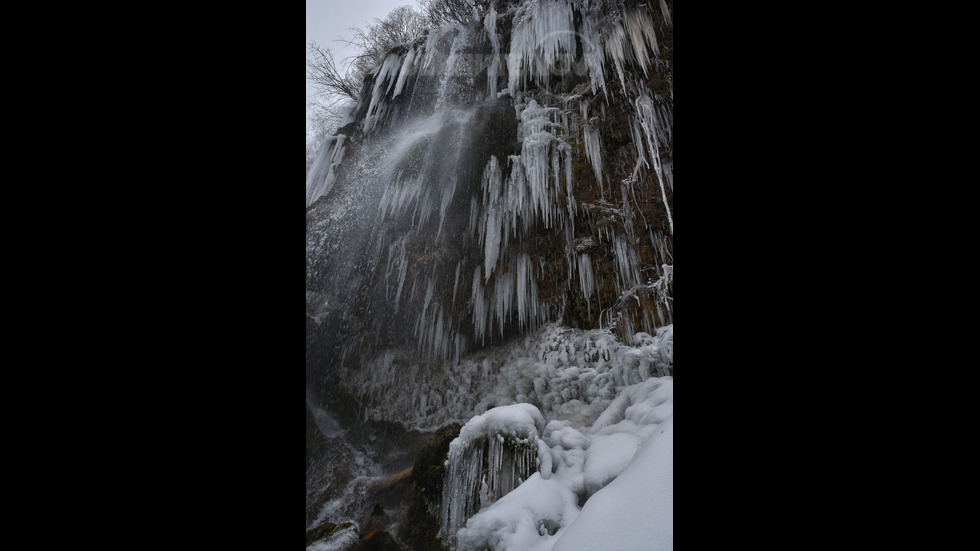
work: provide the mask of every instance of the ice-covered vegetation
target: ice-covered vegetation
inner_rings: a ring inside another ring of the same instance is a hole
[[[672,332],[666,332],[659,341],[610,356],[611,373],[619,373],[618,383],[605,392],[591,385],[581,401],[569,393],[563,407],[548,409],[547,415],[528,402],[495,407],[469,420],[450,447],[442,500],[442,537],[450,549],[541,550],[569,548],[582,549],[668,549],[672,547],[672,445],[673,377],[649,375],[654,346],[659,359],[672,358]],[[551,381],[563,379],[576,363],[585,363],[584,353],[573,349],[571,358],[568,349],[553,351],[550,361],[568,366]],[[565,539],[574,543],[561,544],[565,532],[573,533]],[[538,378],[536,387],[548,384]],[[580,548],[584,537],[591,542]]]
[[[523,338],[461,357],[458,363],[448,362],[435,368],[413,361],[411,352],[388,351],[345,373],[351,387],[361,389],[365,400],[364,415],[384,419],[396,419],[413,428],[432,430],[451,422],[464,423],[494,407],[516,403],[532,403],[545,415],[587,422],[624,387],[650,378],[673,374],[673,325],[659,328],[655,334],[639,333],[634,336],[635,345],[625,345],[609,330],[575,330],[552,323]]]

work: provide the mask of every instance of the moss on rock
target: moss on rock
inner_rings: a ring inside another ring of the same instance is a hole
[[[437,431],[423,447],[413,468],[411,478],[414,485],[413,500],[399,536],[414,550],[441,551],[442,545],[438,537],[439,525],[438,517],[443,485],[444,465],[451,441],[458,436],[461,426],[457,424],[452,424]]]

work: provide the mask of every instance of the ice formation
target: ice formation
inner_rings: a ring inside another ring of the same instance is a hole
[[[498,85],[498,78],[500,66],[500,39],[497,33],[496,26],[497,17],[495,4],[484,17],[483,24],[492,47],[492,55],[487,72],[488,96],[492,98],[496,97]]]
[[[512,96],[519,90],[524,89],[531,80],[543,87],[547,87],[557,68],[566,69],[572,67],[575,62],[577,52],[573,10],[571,4],[563,0],[535,0],[522,3],[514,17],[515,21],[508,58],[509,90]]]
[[[533,551],[549,549],[559,536],[557,532],[574,519],[580,513],[576,504],[577,496],[558,479],[545,479],[541,473],[533,473],[527,481],[473,518],[457,534],[457,550],[489,549]]]
[[[318,541],[307,547],[307,551],[345,551],[356,545],[359,539],[359,533],[356,525],[350,524],[339,529],[330,537],[324,540]]]
[[[455,422],[465,427],[450,449],[441,512],[444,536],[460,549],[565,549],[602,518],[596,507],[611,494],[642,502],[640,490],[629,492],[631,472],[645,472],[660,482],[642,491],[667,493],[662,455],[672,442],[672,167],[672,87],[664,32],[672,23],[667,3],[627,3],[614,0],[524,0],[477,14],[472,23],[438,26],[414,42],[393,48],[371,73],[341,132],[325,141],[307,179],[307,277],[311,324],[326,337],[328,383],[354,395],[360,418],[399,421],[407,428],[430,431]],[[659,531],[649,536],[669,541],[670,511],[658,511],[655,518],[638,519]],[[562,326],[574,306],[588,330]],[[327,415],[316,412],[316,421],[343,436]],[[340,501],[329,503],[328,514],[342,513]]]
[[[542,299],[539,282],[547,273],[540,259],[513,251],[534,231],[549,229],[566,239],[567,286],[584,296],[587,314],[601,310],[611,326],[650,332],[670,319],[670,305],[626,325],[612,323],[617,314],[594,295],[602,286],[596,275],[599,258],[587,251],[573,251],[572,241],[583,232],[576,221],[591,215],[595,242],[616,249],[615,288],[621,296],[646,278],[640,271],[672,264],[672,259],[655,258],[653,266],[638,259],[632,225],[638,183],[649,170],[668,214],[668,234],[674,232],[668,192],[672,192],[671,164],[660,159],[670,149],[672,117],[668,102],[625,77],[632,69],[645,74],[660,64],[653,11],[658,8],[669,25],[666,5],[608,9],[614,3],[577,0],[527,0],[500,10],[490,9],[473,24],[435,27],[417,41],[394,49],[372,72],[351,120],[358,123],[365,137],[352,147],[347,135],[333,136],[319,154],[307,181],[307,204],[311,206],[328,196],[335,205],[321,207],[334,222],[345,215],[354,239],[324,234],[311,250],[311,258],[359,245],[358,255],[375,255],[351,263],[352,274],[336,274],[338,268],[311,268],[322,281],[346,279],[365,270],[381,273],[387,304],[372,304],[374,312],[387,308],[407,319],[416,351],[433,361],[455,360],[475,348],[497,343],[513,331],[530,332],[559,317],[561,306]],[[618,192],[609,181],[600,128],[605,121],[606,104],[581,96],[551,96],[533,91],[567,78],[587,77],[589,91],[610,102],[605,76],[610,70],[619,76],[624,102],[631,107],[630,137],[636,152],[633,174]],[[463,145],[473,142],[484,109],[499,99],[498,91],[512,96],[520,152],[507,155],[489,154],[478,175],[465,173],[471,152]],[[603,197],[595,204],[580,204],[572,169],[579,155],[588,162]],[[463,237],[479,245],[483,253],[480,265],[454,259],[445,263],[436,252],[445,240]],[[347,182],[363,183],[361,189],[334,191],[341,165]],[[434,295],[421,301],[431,287],[453,289],[452,296]],[[499,20],[511,17],[511,33],[500,33]],[[486,70],[485,87],[472,80]],[[316,222],[312,232],[327,232],[327,226]],[[505,76],[508,82],[502,92],[496,81]],[[416,243],[421,239],[431,240],[421,252]]]
[[[672,325],[659,328],[655,334],[637,333],[632,337],[633,345],[627,345],[608,329],[583,331],[565,328],[551,322],[525,337],[486,351],[471,352],[438,367],[438,375],[426,364],[415,361],[410,350],[390,350],[366,360],[358,369],[345,372],[346,383],[361,390],[371,418],[398,420],[408,427],[424,431],[434,430],[450,422],[464,423],[496,406],[525,402],[535,405],[546,416],[565,416],[580,407],[599,406],[613,398],[621,387],[653,377],[673,375],[672,340]]]
[[[526,402],[494,408],[470,420],[451,444],[444,483],[442,527],[442,540],[450,549],[549,550],[567,540],[574,546],[583,536],[579,524],[586,524],[592,532],[586,549],[608,549],[610,545],[625,549],[669,549],[672,545],[672,443],[673,377],[643,377],[647,370],[610,372],[617,383],[615,397],[600,409],[592,408],[597,415],[563,417],[557,407],[548,416]],[[630,365],[628,358],[639,358],[638,348],[607,359],[611,364]],[[495,492],[494,479],[500,472],[518,482]],[[519,446],[509,455],[493,447],[494,442],[513,442]],[[532,449],[536,455],[537,473],[528,468]],[[581,413],[585,404],[571,400],[566,403]],[[630,521],[607,522],[612,514]],[[648,503],[651,493],[656,493],[656,507]],[[480,469],[488,452],[485,475]],[[541,380],[539,388],[549,383]],[[574,534],[563,539],[566,532]]]
[[[523,483],[536,468],[536,456],[539,448],[538,433],[544,429],[544,418],[535,406],[524,402],[495,408],[473,418],[463,426],[458,437],[451,442],[448,454],[442,499],[441,534],[449,549],[455,549],[455,534],[472,514],[496,501]],[[487,474],[483,477],[482,468],[486,456]]]
[[[334,182],[336,168],[343,159],[345,150],[344,145],[345,135],[339,134],[327,138],[308,175],[306,184],[307,194],[306,203],[308,207],[318,199],[329,192]]]

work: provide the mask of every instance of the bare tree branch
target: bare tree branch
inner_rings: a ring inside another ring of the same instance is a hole
[[[307,62],[308,76],[319,96],[331,99],[330,104],[346,97],[356,101],[360,90],[360,81],[352,72],[350,66],[343,72],[338,68],[331,51],[318,45],[314,42],[310,44],[310,58]]]

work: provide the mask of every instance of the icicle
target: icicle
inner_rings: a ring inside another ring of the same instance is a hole
[[[601,89],[608,101],[608,94],[605,81],[604,56],[602,45],[602,39],[599,33],[595,28],[593,22],[593,17],[582,17],[582,23],[579,31],[581,36],[583,61],[589,74],[591,90],[594,95]],[[583,110],[583,119],[588,120],[588,118]]]
[[[671,17],[667,6],[665,0],[660,0],[659,3],[662,14],[667,25],[670,26],[672,25]]]
[[[594,287],[594,276],[592,266],[591,258],[589,253],[582,253],[577,256],[577,267],[579,275],[579,283],[582,294],[586,300],[587,304],[587,311],[591,317],[591,303],[590,298],[593,293]]]
[[[456,534],[470,516],[514,489],[534,471],[539,447],[538,432],[544,429],[544,417],[535,406],[524,402],[492,409],[469,420],[461,429],[458,437],[450,443],[444,474],[440,527],[440,536],[451,551],[457,549]],[[481,471],[485,455],[488,467],[485,489],[481,488]]]
[[[335,169],[343,159],[345,150],[344,143],[346,135],[338,134],[328,138],[321,146],[320,150],[307,178],[306,185],[307,194],[306,201],[307,208],[311,205],[320,197],[328,193],[332,187],[335,179]]]
[[[462,261],[458,261],[456,267],[454,280],[453,291],[453,305],[455,305],[457,290],[460,277],[460,273],[462,265]]]
[[[426,42],[423,49],[425,50],[425,56],[423,60],[421,69],[425,72],[429,67],[434,58],[435,54],[438,50],[437,45],[443,34],[455,30],[455,27],[445,26],[441,26],[429,30]]]
[[[612,61],[620,81],[624,94],[627,93],[626,88],[624,70],[624,66],[626,62],[626,55],[625,44],[627,40],[626,35],[621,23],[618,21],[605,27],[602,32],[602,42],[606,58]]]
[[[648,10],[640,8],[622,19],[626,26],[626,30],[633,50],[634,58],[639,64],[645,76],[648,74],[647,67],[650,60],[647,51],[651,48],[656,58],[660,55],[655,32],[653,20]]]
[[[449,181],[445,183],[441,191],[440,212],[439,210],[440,219],[438,228],[436,234],[436,238],[440,237],[446,214],[454,196],[458,182],[458,180],[454,175],[450,175]],[[463,142],[457,142],[457,146]],[[456,157],[458,159],[458,149]]]
[[[499,254],[502,247],[506,248],[506,221],[507,217],[504,211],[506,207],[501,197],[503,185],[502,181],[503,176],[496,156],[491,156],[484,170],[481,182],[485,215],[481,228],[481,235],[484,246],[484,268],[485,278],[489,279],[497,263]],[[471,221],[475,213],[475,202],[471,206]]]
[[[479,484],[483,462],[484,448],[481,444],[467,447],[457,454],[451,454],[446,464],[441,505],[440,532],[444,543],[453,551],[456,547],[456,532],[464,525],[466,520],[479,510],[479,494],[473,491]]]
[[[478,224],[480,211],[480,206],[476,196],[471,196],[470,213],[468,229],[468,234],[472,237],[477,238],[478,242],[482,240],[482,233],[483,225]],[[479,236],[477,233],[479,230]]]
[[[586,156],[592,166],[597,181],[601,187],[603,183],[602,172],[602,151],[598,132],[590,123],[583,126],[583,140]]]
[[[663,169],[661,165],[658,134],[655,129],[659,127],[658,121],[652,99],[648,96],[644,94],[638,98],[635,103],[640,122],[643,128],[650,151],[651,158],[658,180],[662,194],[663,203],[667,214],[671,234],[673,234],[673,221],[666,194]]]
[[[519,89],[524,89],[528,80],[532,79],[541,86],[546,88],[553,74],[563,74],[574,66],[576,55],[576,34],[572,6],[562,0],[543,0],[522,4],[515,13],[508,64],[508,89],[513,97]]]
[[[386,57],[381,65],[374,74],[374,87],[372,91],[371,98],[364,124],[364,132],[367,133],[371,131],[377,123],[387,112],[387,105],[384,97],[390,91],[394,84],[401,66],[402,57],[397,54],[391,54]],[[387,81],[388,86],[383,92],[382,89]]]
[[[516,291],[518,318],[522,329],[526,327],[527,323],[528,313],[527,309],[533,299],[530,295],[529,289],[530,285],[534,285],[534,279],[532,274],[530,274],[530,257],[525,253],[520,253],[516,260]]]
[[[527,225],[534,217],[544,222],[544,227],[551,227],[554,213],[552,194],[557,195],[558,172],[557,168],[558,158],[562,147],[569,146],[550,132],[554,129],[562,129],[562,125],[551,121],[551,115],[559,110],[556,108],[542,107],[532,98],[521,112],[521,122],[522,150],[520,157],[529,194],[530,204],[524,205],[523,212]],[[555,186],[549,195],[549,178],[554,171]]]
[[[498,75],[500,62],[499,39],[496,30],[496,21],[497,17],[496,10],[496,2],[493,2],[483,22],[492,46],[492,57],[487,73],[489,97],[492,98],[496,97]]]
[[[501,225],[499,219],[498,209],[490,208],[487,214],[486,222],[485,245],[485,255],[484,264],[485,278],[489,279],[497,262],[497,259],[500,251],[501,231]]]
[[[503,334],[504,330],[504,326],[513,302],[514,286],[515,281],[513,272],[508,271],[497,275],[495,279],[492,300],[494,306],[493,313],[498,323],[500,333]]]
[[[403,89],[404,84],[408,76],[412,71],[416,57],[417,51],[413,46],[408,52],[402,64],[400,72],[397,79],[392,97],[397,97]]]
[[[471,297],[471,303],[473,311],[474,336],[481,338],[481,344],[485,342],[485,336],[487,325],[487,303],[481,277],[481,268],[477,266],[474,273]]]

